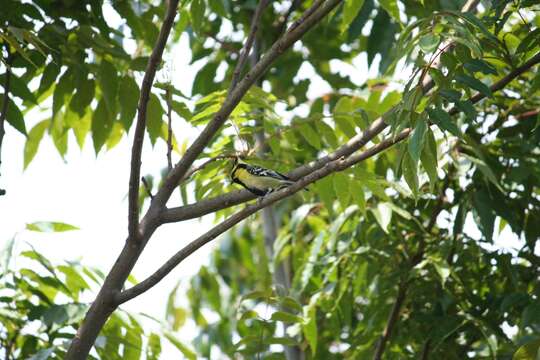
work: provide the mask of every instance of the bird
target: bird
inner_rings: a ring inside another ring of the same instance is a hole
[[[233,167],[231,173],[231,178],[232,182],[241,185],[252,193],[258,196],[264,196],[272,192],[291,185],[295,182],[288,177],[276,171],[258,166],[248,164],[235,157],[233,161]]]

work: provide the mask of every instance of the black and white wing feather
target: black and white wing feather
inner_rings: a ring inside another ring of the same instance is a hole
[[[255,176],[268,177],[286,181],[291,181],[291,179],[284,175],[278,172],[273,170],[260,167],[258,166],[250,165],[246,167],[246,169],[249,173]]]

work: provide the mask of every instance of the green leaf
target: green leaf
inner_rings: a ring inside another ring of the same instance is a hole
[[[197,34],[201,34],[202,27],[202,23],[204,19],[205,9],[205,4],[203,0],[192,0],[190,8],[190,12],[192,23],[193,28]]]
[[[308,123],[302,123],[299,128],[299,132],[302,137],[312,146],[316,149],[321,149],[320,136]]]
[[[343,7],[342,20],[340,25],[340,29],[342,33],[347,30],[352,22],[356,17],[360,11],[364,3],[364,0],[345,0]]]
[[[539,339],[533,340],[521,346],[513,355],[512,360],[540,360],[540,337]]]
[[[454,78],[460,83],[466,86],[476,90],[487,97],[491,97],[492,95],[491,89],[486,85],[477,79],[473,77],[463,74],[459,74]]]
[[[399,10],[397,4],[397,0],[379,0],[379,3],[384,10],[393,18],[395,19],[397,23],[401,23],[400,22]]]
[[[300,289],[304,290],[310,280],[313,273],[314,267],[326,235],[324,232],[320,232],[314,240],[311,246],[310,253],[308,260],[305,264],[304,268],[302,271],[300,279]]]
[[[98,81],[103,94],[103,98],[105,102],[110,117],[113,118],[116,113],[116,107],[118,87],[119,84],[117,71],[113,64],[106,60],[102,60],[98,70]]]
[[[159,360],[161,352],[161,344],[160,337],[156,334],[155,333],[151,333],[148,339],[148,344],[146,352],[146,358],[149,360]]]
[[[321,120],[322,121],[317,121],[315,122],[315,126],[318,132],[322,137],[326,143],[330,145],[333,148],[337,148],[339,145],[338,140],[335,134],[335,130],[323,121]]]
[[[378,203],[376,208],[372,208],[371,211],[373,214],[377,222],[386,234],[387,232],[388,234],[388,227],[391,221],[392,215],[392,209],[387,202],[381,202],[379,203]]]
[[[441,40],[439,35],[437,35],[429,33],[420,37],[419,41],[419,45],[423,52],[427,54],[431,53],[436,50]]]
[[[69,110],[70,109],[76,112],[80,117],[84,116],[86,109],[91,103],[94,98],[95,92],[95,83],[93,79],[84,79],[80,84],[76,91],[75,95],[71,99],[69,106]]]
[[[40,80],[40,83],[37,92],[38,96],[39,96],[49,90],[58,76],[60,72],[60,66],[54,62],[50,62],[45,68]]]
[[[530,50],[536,45],[539,43],[540,33],[540,28],[528,32],[527,36],[525,36],[519,45],[516,50],[516,54],[518,54],[529,51]]]
[[[354,201],[358,206],[361,211],[361,212],[365,214],[366,209],[366,205],[365,194],[363,188],[363,184],[360,180],[352,179],[350,183],[350,192]]]
[[[42,232],[62,232],[76,230],[80,230],[76,226],[65,223],[59,222],[33,222],[35,223],[30,223],[26,225],[26,229],[31,231]]]
[[[485,61],[478,59],[470,59],[469,61],[464,64],[465,69],[472,73],[477,72],[482,72],[483,74],[490,75],[488,74],[496,75],[498,74],[495,68],[491,65]]]
[[[159,100],[157,96],[152,93],[148,102],[147,115],[147,122],[148,134],[153,145],[159,136],[161,131],[162,118],[164,113],[164,111]]]
[[[42,139],[44,134],[50,123],[50,120],[43,120],[34,126],[30,131],[27,138],[24,149],[24,169],[26,169],[35,156],[39,147],[39,145]]]
[[[433,191],[434,187],[438,180],[437,168],[438,164],[437,145],[433,133],[429,127],[428,127],[426,132],[425,145],[422,150],[421,157],[420,157],[422,165],[428,175],[430,182],[430,191]]]
[[[424,146],[424,142],[425,136],[427,130],[427,126],[426,122],[423,117],[419,117],[417,121],[414,129],[410,138],[408,142],[408,151],[414,163],[418,163]]]
[[[50,347],[52,348],[43,349],[39,351],[30,357],[29,357],[25,360],[46,360],[50,358],[50,357],[54,352],[56,348],[57,347]]]
[[[65,304],[63,305],[53,305],[43,313],[42,318],[43,323],[47,326],[51,327],[51,330],[54,331],[63,327],[67,325],[77,323],[83,319],[89,307],[85,304]]]
[[[333,111],[334,119],[338,127],[346,136],[350,138],[356,135],[355,125],[353,119],[353,114],[354,108],[351,99],[347,96],[342,96],[338,101],[335,106]]]
[[[192,114],[185,103],[174,100],[172,100],[171,103],[172,110],[185,120],[187,121],[191,121],[192,119]]]
[[[10,99],[8,99],[8,102],[6,114],[6,118],[7,122],[17,130],[26,136],[27,133],[23,114],[19,109],[17,105]],[[0,98],[0,109],[4,108],[3,107],[4,97],[3,94]]]
[[[458,91],[452,89],[448,89],[442,88],[439,90],[439,94],[444,98],[450,102],[454,102],[454,103],[459,101],[461,97],[461,93]]]
[[[126,131],[130,128],[136,114],[138,102],[140,94],[139,88],[136,82],[133,77],[127,75],[122,78],[120,83],[121,95],[119,96],[120,114],[120,121],[124,127]]]
[[[456,136],[461,136],[461,132],[450,116],[447,112],[439,108],[428,108],[427,111],[428,112],[430,121],[437,125],[441,130],[445,130],[451,133]]]
[[[441,280],[441,284],[444,288],[446,282],[449,277],[451,273],[451,271],[449,265],[444,261],[440,259],[432,257],[431,258],[430,256],[429,261],[433,266],[435,269]]]
[[[28,88],[26,83],[20,78],[14,74],[11,74],[10,85],[9,92],[10,90],[10,95],[15,96],[19,98],[28,103],[37,104],[37,100],[35,96]],[[5,83],[6,73],[0,75],[0,84],[3,86]]]
[[[350,195],[350,189],[349,180],[348,176],[342,173],[335,173],[333,176],[333,184],[335,193],[336,193],[342,207],[344,209],[349,205]]]
[[[92,119],[92,135],[95,152],[97,155],[101,148],[105,143],[108,137],[112,130],[113,126],[113,121],[110,116],[106,106],[105,102],[102,98],[98,104],[93,114]]]
[[[302,322],[302,318],[294,314],[282,311],[277,311],[272,314],[271,319],[271,320],[275,321],[279,321],[287,323],[300,323]]]
[[[464,154],[461,155],[473,163],[489,181],[495,185],[503,194],[504,190],[501,186],[497,178],[490,167],[483,161],[470,155]]]
[[[134,71],[145,71],[149,60],[149,56],[141,56],[134,58],[130,63],[129,68]]]
[[[405,180],[413,194],[414,197],[417,198],[419,185],[418,181],[417,170],[417,162],[414,161],[409,154],[406,154],[403,159],[402,167],[403,173]]]
[[[316,354],[318,339],[317,316],[317,311],[316,307],[320,294],[319,292],[311,297],[310,301],[308,305],[304,307],[304,322],[302,325],[302,330],[305,337],[310,347],[313,358]]]
[[[165,338],[171,342],[182,354],[183,356],[189,360],[196,360],[197,358],[196,353],[178,340],[174,335],[168,332],[164,333]]]

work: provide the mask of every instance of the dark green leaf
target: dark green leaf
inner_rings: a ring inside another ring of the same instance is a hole
[[[438,180],[437,169],[437,147],[435,139],[433,133],[429,127],[426,132],[425,145],[422,150],[421,157],[421,162],[423,167],[428,175],[430,182],[430,188],[433,192],[434,187]]]
[[[147,113],[147,123],[148,133],[150,137],[152,144],[154,144],[160,133],[164,111],[159,100],[155,94],[151,94],[148,104]]]
[[[103,99],[101,99],[98,104],[93,114],[92,119],[92,135],[94,147],[96,154],[97,154],[106,141],[113,128],[113,121],[110,116],[108,112],[107,108]]]
[[[427,129],[427,125],[425,120],[423,118],[419,118],[416,123],[416,125],[408,142],[408,151],[414,163],[418,163],[422,150],[424,146],[424,140]]]
[[[15,103],[10,99],[8,99],[8,102],[6,114],[6,119],[8,123],[21,133],[26,135],[26,128],[23,114]],[[4,96],[0,96],[0,109],[3,109]]]
[[[118,73],[114,65],[108,61],[102,59],[98,72],[98,81],[103,94],[103,98],[109,114],[110,118],[114,119],[116,112],[116,107],[118,87],[119,83],[118,78]]]
[[[450,116],[447,112],[439,108],[432,109],[431,107],[427,109],[430,121],[437,125],[443,130],[449,131],[451,133],[456,136],[461,136],[461,132]]]
[[[202,23],[204,19],[205,8],[205,4],[203,0],[193,0],[190,7],[192,24],[193,28],[194,29],[196,33],[201,34]]]
[[[492,95],[491,89],[486,85],[477,79],[473,77],[466,75],[462,74],[458,74],[457,76],[456,74],[456,80],[462,84],[466,86],[476,90],[487,97],[491,97]]]
[[[126,131],[130,128],[134,118],[137,110],[137,106],[140,94],[139,88],[133,77],[127,76],[127,75],[122,78],[120,85],[121,93],[119,97],[120,113],[120,120],[123,126]]]

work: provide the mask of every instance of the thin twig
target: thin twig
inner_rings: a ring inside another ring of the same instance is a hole
[[[4,84],[4,90],[2,108],[0,114],[0,166],[1,164],[1,153],[4,135],[5,135],[5,122],[7,115],[8,105],[10,100],[9,97],[11,77],[11,68],[10,66],[12,62],[13,58],[9,52],[8,48],[8,55],[5,61],[6,70]],[[5,195],[6,190],[0,188],[0,196]]]
[[[167,142],[167,155],[168,171],[170,172],[173,166],[172,163],[172,93],[170,88],[171,84],[170,83],[166,90],[167,114],[168,125]]]
[[[131,167],[129,183],[128,204],[128,223],[129,239],[136,242],[140,238],[139,229],[139,211],[138,196],[141,165],[141,157],[147,118],[147,108],[152,86],[158,66],[161,62],[162,57],[166,43],[177,13],[177,8],[179,0],[170,0],[164,20],[156,43],[149,58],[142,83],[138,105],[138,114],[136,124],[131,156]]]
[[[237,85],[240,79],[240,76],[243,69],[247,60],[255,39],[264,8],[268,5],[269,0],[260,0],[258,5],[252,18],[250,31],[239,58],[236,66],[234,70],[230,86],[228,95],[230,95]]]
[[[431,344],[431,339],[428,339],[424,344],[421,355],[420,360],[427,360],[429,359],[429,355]]]
[[[287,32],[290,32],[297,28],[301,23],[319,9],[324,2],[324,0],[316,0],[312,5],[312,6],[305,11],[300,18],[293,23],[287,30]]]
[[[148,196],[149,196],[149,198],[153,200],[154,197],[151,191],[151,188],[147,181],[145,177],[144,176],[140,178],[144,186]]]
[[[302,0],[293,0],[285,15],[283,17],[282,21],[279,23],[278,28],[278,36],[281,36],[287,28],[287,24],[293,12],[299,7]]]

